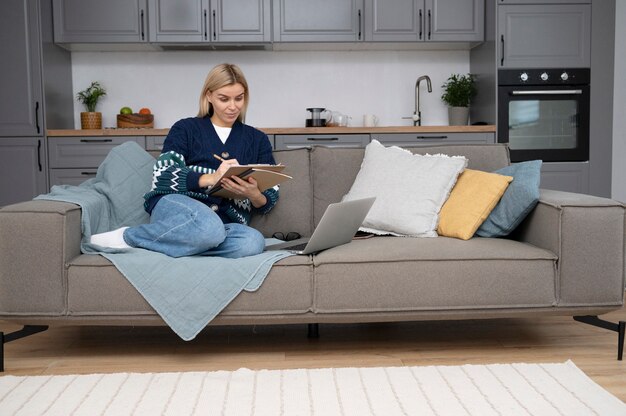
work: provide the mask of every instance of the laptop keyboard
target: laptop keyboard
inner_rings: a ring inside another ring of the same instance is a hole
[[[299,251],[303,250],[307,245],[307,243],[301,243],[303,244],[299,244],[291,246],[285,248],[286,250]]]

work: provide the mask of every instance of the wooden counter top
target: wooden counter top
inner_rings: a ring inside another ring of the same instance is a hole
[[[258,127],[258,129],[268,134],[365,134],[400,133],[495,133],[496,129],[495,125],[481,125],[479,126],[401,126],[377,127],[318,127],[282,128]],[[95,130],[75,130],[71,129],[63,130],[47,130],[47,136],[78,136],[82,137],[105,136],[166,136],[170,129],[154,129],[134,128],[128,129],[107,128]]]
[[[133,128],[106,128],[104,129],[79,129],[47,130],[47,136],[64,136],[87,137],[126,136],[166,136],[170,129]]]

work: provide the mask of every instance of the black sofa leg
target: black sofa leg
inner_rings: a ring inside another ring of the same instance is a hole
[[[313,324],[308,324],[308,338],[319,338],[319,324],[315,323]]]
[[[11,333],[5,334],[2,332],[0,332],[0,372],[4,372],[4,344],[9,342],[47,330],[49,326],[31,325],[26,325],[21,329]]]
[[[617,358],[620,362],[623,358],[623,355],[626,325],[626,321],[620,321],[617,323],[615,323],[601,319],[596,316],[574,316],[573,318],[577,321],[610,330],[618,333],[618,351]]]

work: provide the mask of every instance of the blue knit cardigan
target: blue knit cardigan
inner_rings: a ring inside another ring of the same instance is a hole
[[[208,116],[203,118],[196,117],[183,119],[174,124],[167,135],[162,152],[154,166],[151,190],[144,195],[144,207],[149,214],[160,198],[167,194],[183,194],[198,200],[215,209],[225,223],[234,222],[248,225],[253,211],[265,214],[269,212],[277,202],[279,196],[278,185],[263,192],[267,200],[265,205],[255,209],[248,199],[236,200],[210,196],[205,193],[207,189],[199,186],[199,179],[203,174],[215,172],[221,162],[212,155],[216,154],[226,159],[236,159],[241,164],[275,164],[270,143],[266,134],[252,127],[237,121],[233,126],[230,134],[225,143],[220,140]]]

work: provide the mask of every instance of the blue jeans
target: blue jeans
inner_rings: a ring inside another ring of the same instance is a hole
[[[133,247],[138,247],[162,253],[172,257],[177,257],[197,255],[217,256],[235,258],[259,254],[264,250],[265,242],[264,238],[260,232],[243,224],[233,223],[224,224],[218,215],[208,206],[190,197],[176,194],[170,194],[161,198],[152,211],[150,223],[132,227],[126,229],[123,236],[126,243]]]

